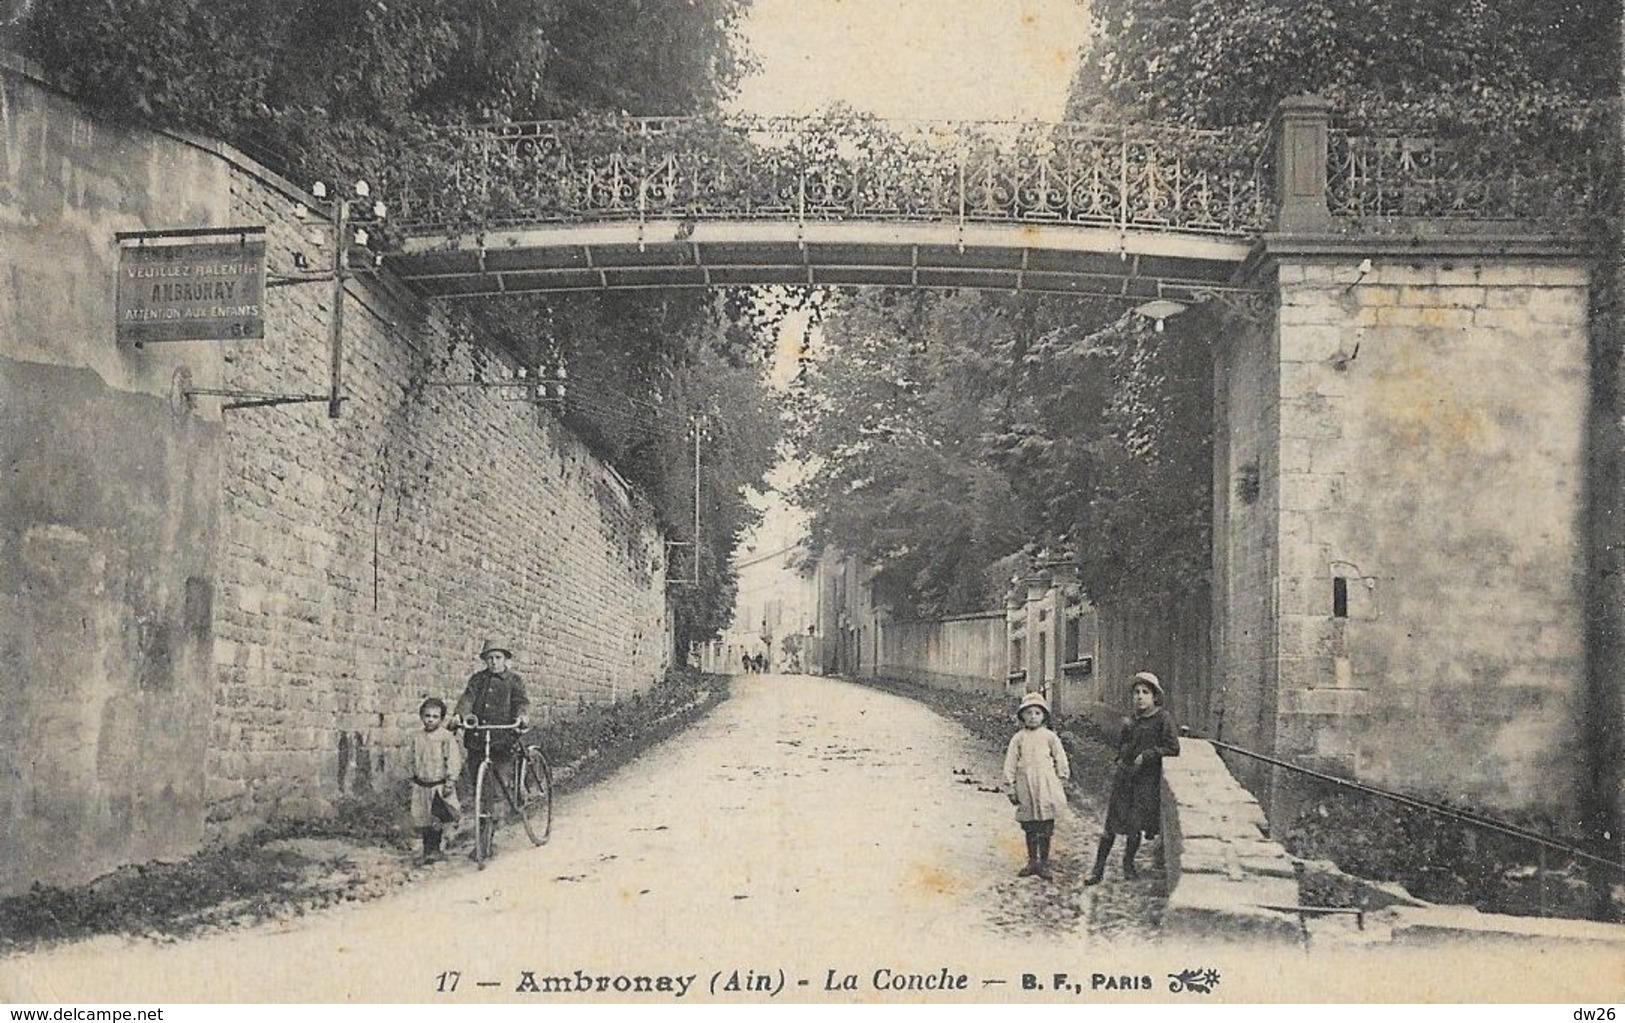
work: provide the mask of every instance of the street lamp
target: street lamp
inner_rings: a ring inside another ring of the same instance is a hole
[[[1188,306],[1181,303],[1165,299],[1157,299],[1136,307],[1132,310],[1135,314],[1154,320],[1154,330],[1159,333],[1164,332],[1164,319],[1179,314],[1187,310]]]

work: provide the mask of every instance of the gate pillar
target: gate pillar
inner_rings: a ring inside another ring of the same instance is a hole
[[[1285,99],[1277,106],[1271,128],[1275,194],[1278,200],[1275,229],[1284,232],[1328,232],[1333,225],[1327,201],[1327,156],[1331,108],[1329,102],[1317,96],[1298,96]]]

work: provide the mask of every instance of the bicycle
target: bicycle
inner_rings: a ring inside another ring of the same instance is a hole
[[[517,724],[501,725],[481,725],[471,717],[461,724],[461,728],[484,734],[484,747],[475,777],[474,794],[475,820],[474,859],[481,870],[491,857],[496,820],[493,789],[501,793],[508,805],[518,817],[533,845],[540,846],[550,839],[552,821],[552,774],[550,765],[538,745],[522,745],[511,758],[512,766],[506,779],[492,755],[492,737],[495,732],[510,731],[521,737],[528,729]]]

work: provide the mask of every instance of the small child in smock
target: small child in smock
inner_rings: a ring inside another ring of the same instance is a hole
[[[1066,803],[1062,781],[1070,776],[1069,762],[1059,737],[1048,727],[1051,717],[1049,705],[1042,695],[1030,692],[1023,699],[1017,711],[1017,718],[1023,727],[1011,738],[1004,766],[1004,774],[1011,803],[1017,807],[1015,817],[1025,832],[1028,862],[1017,876],[1036,876],[1049,880],[1052,876],[1049,865],[1050,847],[1056,820]]]
[[[443,828],[449,822],[441,817],[448,814],[454,819],[461,813],[455,784],[462,767],[462,749],[450,730],[441,727],[446,715],[446,703],[432,696],[421,704],[419,714],[424,730],[414,734],[411,745],[412,783],[410,811],[412,823],[419,830],[422,841],[422,852],[418,859],[419,864],[440,860]],[[441,800],[441,816],[435,814],[436,796]]]

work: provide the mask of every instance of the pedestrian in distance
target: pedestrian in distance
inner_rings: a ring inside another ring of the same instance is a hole
[[[461,816],[456,786],[463,760],[461,748],[449,729],[441,727],[448,708],[442,699],[432,697],[423,701],[418,711],[423,730],[414,734],[411,745],[412,782],[410,816],[421,837],[422,850],[417,860],[420,865],[440,860],[443,829]]]
[[[523,678],[509,667],[513,652],[503,644],[486,641],[479,655],[485,667],[470,677],[454,709],[454,726],[459,728],[475,724],[489,726],[519,725],[520,730],[528,726],[529,700]],[[507,771],[519,743],[518,731],[490,732],[490,758],[495,768]],[[463,739],[467,755],[465,762],[465,782],[469,792],[473,790],[477,770],[486,750],[486,733],[467,730]],[[489,818],[481,822],[483,828],[494,828],[494,820]],[[487,846],[494,853],[494,843],[487,841]]]
[[[1049,859],[1056,818],[1062,813],[1066,800],[1062,782],[1070,776],[1069,761],[1059,737],[1050,729],[1051,712],[1047,701],[1039,693],[1029,693],[1023,699],[1016,713],[1020,728],[1010,740],[1004,765],[1004,775],[1010,801],[1016,808],[1015,816],[1025,834],[1028,860],[1017,876],[1037,876],[1047,880],[1052,878]]]
[[[1105,868],[1117,834],[1126,836],[1123,861],[1123,875],[1126,880],[1138,877],[1134,859],[1143,838],[1154,838],[1160,833],[1162,758],[1179,755],[1179,737],[1171,717],[1164,707],[1165,693],[1158,677],[1150,672],[1139,672],[1130,681],[1132,716],[1123,721],[1105,823],[1105,832],[1098,841],[1093,868],[1084,885],[1097,885],[1103,880]]]

